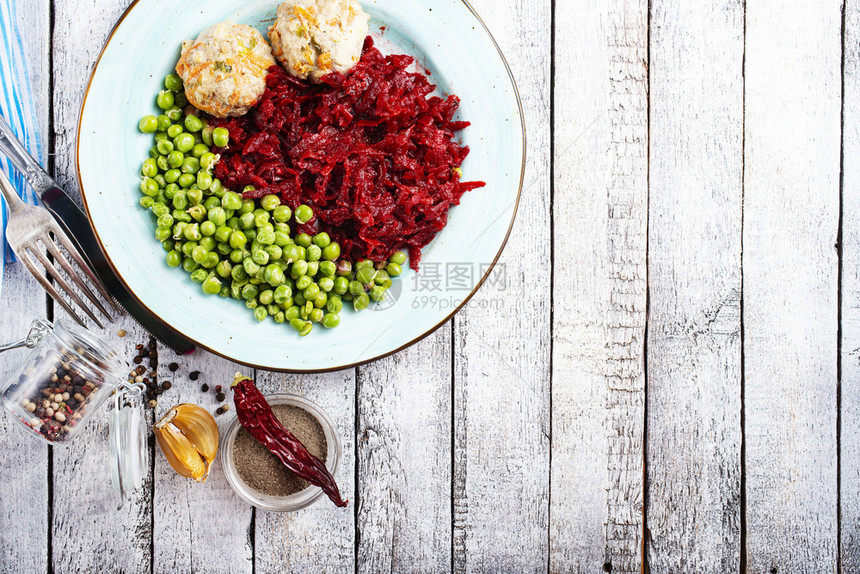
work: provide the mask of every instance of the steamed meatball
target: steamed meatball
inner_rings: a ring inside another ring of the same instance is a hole
[[[269,28],[269,35],[275,55],[291,75],[317,83],[321,77],[334,71],[344,73],[359,61],[364,40],[368,33],[368,16],[356,0],[287,0],[278,7],[276,22]]]
[[[270,46],[257,30],[249,26],[224,21],[203,31],[194,42],[183,42],[182,53],[175,70],[183,80],[188,101],[197,108],[217,117],[240,116],[246,113],[259,99],[265,89],[265,80],[269,67],[276,64]]]

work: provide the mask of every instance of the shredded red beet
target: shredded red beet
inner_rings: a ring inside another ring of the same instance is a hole
[[[436,88],[422,75],[405,71],[414,59],[405,55],[383,56],[367,37],[361,59],[346,76],[335,73],[325,76],[318,86],[291,77],[281,68],[273,65],[267,78],[267,88],[258,104],[244,117],[209,120],[211,125],[228,128],[231,142],[227,148],[213,150],[222,155],[214,174],[231,190],[253,185],[256,189],[243,195],[254,198],[276,193],[291,208],[303,203],[313,207],[315,218],[299,228],[300,232],[313,233],[324,230],[341,244],[343,255],[350,259],[386,260],[395,250],[409,248],[412,268],[417,269],[422,250],[446,224],[449,207],[458,204],[464,192],[486,185],[482,182],[460,182],[459,168],[470,149],[453,141],[454,133],[468,126],[469,122],[451,120],[460,103],[458,97],[426,97]]]

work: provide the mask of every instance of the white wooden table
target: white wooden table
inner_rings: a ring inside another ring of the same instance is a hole
[[[302,393],[329,410],[341,431],[345,455],[338,479],[351,504],[346,512],[324,502],[290,515],[254,511],[233,495],[218,467],[204,487],[179,478],[153,448],[146,487],[116,513],[107,475],[107,413],[74,448],[45,448],[25,437],[3,416],[0,429],[0,566],[2,572],[630,572],[797,573],[860,572],[860,0],[816,0],[472,0],[504,51],[517,79],[528,123],[529,158],[519,215],[503,257],[507,280],[481,290],[473,304],[424,341],[394,356],[357,369],[311,377],[255,372],[261,386]],[[18,17],[25,30],[42,129],[51,143],[47,166],[75,194],[73,146],[80,99],[99,49],[129,0],[19,0]],[[202,352],[180,359],[162,349],[160,370],[173,360],[183,365],[155,415],[181,400],[216,407],[198,383],[226,382],[238,366]],[[32,318],[55,313],[33,281],[16,264],[8,268],[0,311],[0,332],[6,340],[24,332]],[[106,334],[128,352],[146,336],[129,321]],[[23,354],[0,354],[0,372],[9,372]],[[186,377],[194,367],[204,374],[195,384]]]

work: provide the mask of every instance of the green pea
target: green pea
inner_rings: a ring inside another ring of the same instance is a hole
[[[328,298],[328,294],[325,292],[320,292],[313,300],[314,307],[321,309],[325,307],[327,303]]]
[[[168,136],[172,139],[174,139],[184,132],[181,126],[175,124],[168,127],[166,132]],[[175,141],[174,144],[175,146]]]
[[[312,323],[308,321],[304,321],[298,318],[295,318],[290,321],[291,326],[297,331],[299,332],[300,336],[305,336],[311,332],[312,328]]]
[[[164,82],[165,88],[174,92],[178,92],[183,90],[183,82],[181,78],[176,74],[170,73],[165,77]]]
[[[207,216],[208,220],[210,221],[218,227],[226,227],[225,224],[227,219],[225,210],[221,207],[220,208],[220,203],[215,206],[208,209]],[[222,240],[227,242],[227,239]],[[229,230],[229,227],[226,228]]]
[[[164,156],[168,156],[174,149],[174,145],[172,141],[166,139],[159,142],[156,146],[159,152]]]
[[[402,267],[398,264],[393,262],[389,262],[385,268],[389,276],[395,277],[400,275],[402,272]]]
[[[210,196],[205,199],[203,204],[207,211],[207,216],[210,211],[216,208],[221,209],[220,204],[220,199]],[[225,213],[225,222],[226,220],[226,211]],[[204,195],[206,195],[205,192],[204,190]]]
[[[300,258],[292,264],[291,270],[293,277],[297,279],[306,275],[308,268],[308,263]]]
[[[212,175],[205,171],[201,170],[197,173],[197,184],[200,189],[205,191],[209,190],[213,180]]]
[[[241,293],[244,300],[250,300],[256,298],[259,292],[258,288],[254,285],[248,284],[243,287]]]
[[[329,293],[328,298],[326,305],[326,309],[331,313],[338,313],[342,310],[343,306],[342,300],[340,296],[334,293]]]
[[[266,245],[263,249],[269,256],[270,260],[275,261],[280,260],[282,256],[282,249],[276,245]]]
[[[205,126],[201,132],[201,136],[205,144],[209,146],[213,146],[212,133],[215,127],[211,126]]]
[[[203,128],[203,122],[195,115],[189,115],[185,117],[184,123],[185,127],[188,131],[193,133],[201,131]]]
[[[196,183],[196,178],[194,175],[187,173],[181,173],[180,171],[181,175],[177,180],[177,182],[181,187],[186,189],[189,188]]]
[[[202,205],[194,205],[188,208],[186,211],[195,221],[200,222],[204,221],[205,214],[205,210]]]
[[[219,127],[214,129],[212,133],[212,139],[214,146],[222,148],[227,146],[229,143],[229,133],[227,129]]]
[[[369,305],[370,301],[369,297],[366,293],[362,293],[355,296],[353,303],[353,307],[355,311],[360,311],[366,309]]]
[[[323,259],[329,261],[333,261],[340,257],[341,253],[341,247],[337,242],[333,242],[328,245],[324,247],[322,254]]]
[[[267,211],[272,211],[278,207],[281,203],[280,199],[277,195],[271,194],[261,198],[260,203],[263,209]]]
[[[247,237],[249,241],[253,241],[256,239],[257,233],[256,229],[252,228],[245,230],[245,232]]]
[[[168,213],[166,213],[158,217],[157,224],[159,227],[172,228],[174,221],[173,217]]]
[[[386,270],[382,269],[376,272],[376,276],[374,278],[374,282],[378,285],[382,285],[389,280],[389,275]]]
[[[199,283],[204,283],[208,276],[208,272],[204,269],[197,268],[192,272],[191,277],[192,281]]]
[[[291,306],[285,310],[284,315],[286,320],[290,322],[293,320],[299,318],[300,310],[298,306]]]
[[[183,260],[182,267],[186,272],[191,273],[199,269],[201,267],[189,257],[187,257]]]
[[[323,249],[328,246],[331,242],[329,235],[325,232],[320,232],[313,237],[313,243],[317,246]]]
[[[259,249],[252,252],[252,260],[259,265],[266,265],[269,260],[269,254],[263,250]]]
[[[307,275],[311,277],[315,277],[317,275],[318,271],[319,262],[313,261],[309,261],[308,264],[308,268]]]
[[[313,211],[308,205],[302,204],[296,208],[295,213],[295,218],[297,223],[303,224],[309,222],[313,217]]]
[[[192,223],[185,226],[184,231],[184,236],[186,240],[191,241],[198,241],[202,238],[202,234],[200,232],[199,225],[196,223]]]
[[[296,288],[302,292],[310,286],[313,282],[312,278],[306,275],[303,275],[297,279],[295,283]]]
[[[209,294],[217,294],[220,292],[222,285],[220,279],[214,275],[210,274],[205,280],[202,285],[202,289],[204,293]]]
[[[203,199],[203,195],[201,189],[197,189],[193,188],[188,189],[186,193],[188,200],[191,205],[199,205]]]
[[[223,196],[222,201],[222,207],[225,209],[235,210],[239,210],[243,205],[241,196],[235,192],[229,191]]]
[[[401,251],[395,251],[388,260],[391,262],[401,266],[405,263],[406,259],[406,254]]]
[[[177,182],[182,174],[180,170],[176,169],[171,169],[165,172],[164,177],[167,183],[172,183]]]
[[[158,151],[156,146],[152,146],[149,151],[149,157],[153,158],[157,158],[160,155]]]
[[[312,245],[307,248],[307,257],[309,261],[319,261],[322,256],[322,251],[320,247],[316,245]]]
[[[331,312],[324,315],[322,319],[321,324],[326,328],[335,328],[339,326],[340,320],[338,313],[331,313]]]
[[[168,164],[173,168],[178,168],[182,166],[185,158],[183,153],[177,150],[169,152],[167,158]],[[176,176],[177,180],[181,173],[177,170],[178,175]]]
[[[176,149],[184,153],[191,151],[195,145],[193,135],[183,132],[176,136],[173,142]]]
[[[248,280],[248,276],[241,264],[237,264],[231,268],[231,278],[236,282],[240,282]]]
[[[280,311],[277,312],[277,313],[273,315],[273,321],[279,324],[284,323],[285,321],[285,316],[284,312]]]
[[[262,322],[267,316],[267,312],[265,308],[263,307],[258,307],[254,309],[254,315],[255,319],[259,322]]]
[[[192,254],[192,259],[197,263],[202,265],[206,261],[209,251],[204,247],[199,245],[193,249]]]
[[[206,151],[199,156],[201,166],[205,169],[209,169],[214,166],[217,156],[210,152]],[[192,149],[192,153],[196,155],[196,151],[199,145],[203,144],[198,144]]]
[[[202,265],[208,269],[213,269],[219,264],[220,260],[219,254],[213,251],[210,251],[207,255],[206,259]]]
[[[140,174],[145,177],[153,177],[159,172],[157,165],[156,160],[152,158],[147,158],[143,163],[141,167]]]
[[[285,303],[292,297],[292,293],[291,288],[287,285],[282,284],[276,287],[273,293],[273,299],[275,303],[281,305]]]
[[[152,178],[148,177],[144,177],[141,181],[139,188],[142,193],[147,196],[152,197],[156,196],[159,190],[158,185]],[[149,207],[155,204],[153,199],[153,201]]]
[[[156,117],[152,115],[146,115],[140,119],[138,126],[139,130],[144,133],[153,133],[157,131],[158,127],[158,122]]]
[[[184,92],[180,92],[175,95],[175,105],[179,107],[184,109],[189,103],[187,98]]]
[[[154,233],[155,238],[160,242],[165,240],[171,236],[171,229],[167,227],[157,227]]]
[[[166,132],[171,125],[171,120],[164,114],[162,114],[157,117],[157,130],[160,132]]]
[[[341,260],[337,262],[337,270],[336,274],[339,276],[349,276],[352,272],[352,265],[350,261],[346,260]]]
[[[158,218],[164,215],[169,215],[170,210],[165,204],[160,202],[156,202],[151,209],[152,213]]]
[[[200,169],[200,165],[198,159],[194,157],[185,157],[181,169],[183,173],[197,174]],[[195,178],[195,182],[198,180]]]
[[[216,272],[220,277],[225,278],[230,278],[233,267],[229,261],[223,260],[218,262],[216,266]]]
[[[171,91],[167,90],[162,90],[159,94],[156,100],[156,103],[159,108],[163,110],[168,110],[174,106],[175,99],[174,95]]]
[[[255,275],[261,270],[261,267],[250,258],[246,258],[242,264],[244,268],[248,275],[253,277]]]
[[[267,229],[264,229],[257,232],[256,238],[259,243],[263,245],[270,245],[274,244],[275,240],[275,233]]]
[[[345,277],[337,277],[334,281],[333,292],[339,295],[342,295],[348,292],[349,288],[349,280]]]
[[[365,293],[364,284],[357,280],[349,281],[348,292],[356,297]]]
[[[246,213],[241,215],[239,219],[240,226],[244,229],[251,229],[254,225],[253,214]]]
[[[213,222],[207,220],[200,224],[200,228],[202,235],[208,237],[214,235],[217,229],[217,228]]]
[[[385,288],[377,285],[370,289],[368,294],[371,299],[376,302],[382,301],[384,297]]]
[[[312,240],[311,236],[305,233],[301,233],[295,236],[294,240],[296,244],[302,247],[307,248],[312,244]]]
[[[255,202],[251,199],[247,199],[243,198],[241,201],[241,206],[238,210],[240,215],[247,213],[253,213],[255,209]]]
[[[167,265],[174,268],[179,266],[181,263],[182,257],[180,253],[176,250],[172,250],[167,253],[166,257],[166,261]]]
[[[259,302],[264,305],[269,305],[273,303],[274,299],[274,294],[272,290],[263,290],[259,295]]]
[[[155,158],[156,164],[159,170],[163,172],[169,171],[170,167],[166,156],[162,155],[157,158]],[[159,175],[153,176],[154,178],[159,177],[163,180],[163,176]]]
[[[273,210],[272,216],[274,220],[278,222],[285,223],[289,221],[292,215],[292,213],[289,207],[285,205],[277,205]],[[276,197],[275,195],[270,197]]]
[[[219,179],[215,178],[210,186],[210,190],[216,198],[222,199],[225,194],[227,190],[223,187]],[[232,210],[230,210],[230,211],[232,215]]]
[[[254,222],[255,226],[259,228],[263,228],[267,226],[269,217],[268,213],[264,212],[261,214],[254,214]]]
[[[219,244],[225,244],[228,248],[228,254],[233,248],[229,244],[229,240],[232,233],[231,229],[225,225],[217,227],[214,237]],[[210,213],[210,222],[211,220],[211,211]]]
[[[310,321],[318,323],[322,321],[324,317],[324,312],[319,308],[315,308],[310,312],[308,317]]]
[[[356,280],[363,284],[371,283],[374,279],[376,275],[376,270],[371,267],[363,267],[356,272]]]
[[[228,243],[217,243],[217,248],[218,253],[224,256],[228,256],[232,252],[232,248],[230,247]]]
[[[314,300],[320,293],[320,288],[316,283],[312,283],[304,289],[303,294],[306,300]]]
[[[330,277],[322,277],[318,282],[319,287],[321,291],[325,292],[329,292],[333,290],[334,286],[334,280]]]
[[[165,114],[171,121],[176,122],[182,118],[183,112],[182,108],[178,106],[174,105],[169,109],[165,111]]]
[[[274,245],[280,247],[278,248],[283,248],[290,244],[291,240],[288,234],[281,231],[274,231]]]
[[[204,154],[209,153],[208,148],[209,147],[202,143],[196,143],[194,147],[192,148],[191,153],[196,159],[201,159]]]

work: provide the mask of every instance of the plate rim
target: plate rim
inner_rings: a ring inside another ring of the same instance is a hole
[[[318,369],[303,369],[275,368],[244,361],[212,349],[178,330],[156,313],[132,290],[118,270],[107,251],[91,216],[81,175],[80,158],[81,130],[84,112],[92,83],[105,52],[121,24],[141,0],[134,0],[124,11],[112,28],[99,52],[89,76],[81,103],[76,124],[75,147],[75,175],[86,214],[99,246],[112,272],[128,292],[149,315],[170,330],[179,333],[197,347],[215,355],[251,368],[269,371],[296,374],[319,374],[355,368],[395,354],[419,342],[436,331],[464,307],[478,291],[493,271],[506,246],[517,217],[524,181],[527,156],[527,133],[522,103],[515,77],[502,51],[494,37],[478,13],[467,0],[460,0],[478,22],[495,48],[504,66],[516,100],[522,135],[522,158],[517,192],[509,225],[498,251],[483,275],[468,295],[439,322],[421,334],[393,350],[351,363]]]

